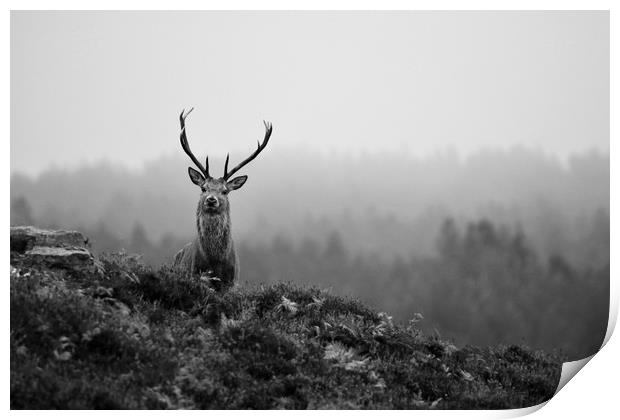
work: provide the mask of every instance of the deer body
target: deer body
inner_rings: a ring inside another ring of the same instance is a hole
[[[190,112],[182,112],[180,117],[181,127],[181,144],[184,150],[200,170],[200,172],[190,167],[188,169],[189,176],[192,182],[202,188],[196,212],[197,237],[183,248],[175,255],[173,266],[191,274],[207,274],[213,287],[217,290],[225,290],[233,286],[239,277],[239,265],[231,233],[230,208],[228,197],[229,192],[242,187],[247,179],[245,175],[230,179],[232,175],[256,157],[266,147],[273,127],[265,122],[266,131],[263,143],[259,143],[255,152],[229,172],[228,170],[229,156],[226,157],[224,176],[220,178],[214,178],[209,175],[209,169],[208,156],[204,168],[190,150],[185,131],[185,119]]]
[[[203,217],[201,209],[204,205],[200,199],[196,215],[197,237],[180,250],[174,257],[174,266],[180,267],[193,274],[208,273],[208,275],[219,280],[211,283],[218,289],[227,289],[237,282],[239,273],[238,261],[231,233],[230,217],[228,213],[215,216]]]

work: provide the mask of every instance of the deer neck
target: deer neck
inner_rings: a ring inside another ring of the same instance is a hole
[[[228,211],[214,215],[204,215],[198,209],[197,220],[197,224],[198,236],[197,241],[198,249],[204,258],[209,259],[225,259],[232,247],[232,242],[230,220],[230,216]]]

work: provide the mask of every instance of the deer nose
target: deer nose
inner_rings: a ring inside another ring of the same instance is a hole
[[[218,201],[216,197],[212,195],[208,195],[206,199],[207,204],[212,205],[218,204],[217,203]]]

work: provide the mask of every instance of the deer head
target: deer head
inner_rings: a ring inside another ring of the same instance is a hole
[[[201,188],[201,194],[199,202],[199,210],[206,215],[215,215],[229,212],[228,194],[232,191],[241,188],[245,183],[248,177],[243,175],[230,179],[234,174],[258,156],[267,145],[272,132],[272,127],[271,123],[263,121],[265,128],[265,135],[262,143],[258,142],[257,148],[251,155],[228,172],[229,154],[227,154],[224,170],[224,175],[220,178],[215,178],[209,175],[209,166],[208,155],[206,158],[204,167],[192,152],[189,146],[186,133],[185,121],[188,115],[192,112],[193,108],[188,111],[183,110],[180,115],[180,123],[181,127],[180,140],[183,149],[200,171],[188,166],[189,176],[192,182]]]

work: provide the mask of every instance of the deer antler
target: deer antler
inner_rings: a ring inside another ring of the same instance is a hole
[[[257,157],[267,145],[271,135],[273,127],[271,123],[263,121],[266,130],[263,142],[257,142],[257,149],[247,158],[238,165],[233,168],[230,172],[228,172],[229,154],[228,154],[225,162],[224,175],[222,179],[227,180],[244,166]]]
[[[186,134],[185,124],[185,120],[189,114],[194,110],[193,106],[189,111],[185,112],[184,108],[180,115],[180,122],[181,128],[180,139],[181,145],[186,154],[187,154],[198,168],[205,176],[206,178],[210,178],[209,171],[209,166],[208,157],[207,155],[206,162],[206,167],[203,167],[202,165],[192,152],[189,146]]]

